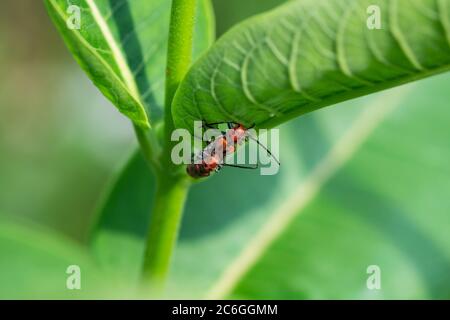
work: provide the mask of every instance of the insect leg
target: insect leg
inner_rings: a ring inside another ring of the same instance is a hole
[[[259,167],[258,165],[252,166],[244,166],[228,164],[222,164],[222,166],[238,168],[243,169],[250,169],[255,170],[253,169],[258,169]]]
[[[224,121],[223,122],[209,123],[203,122],[203,127],[205,128],[214,129],[218,129],[215,127],[213,127],[221,124],[229,123]]]

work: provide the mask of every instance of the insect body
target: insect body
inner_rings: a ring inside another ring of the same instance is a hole
[[[249,139],[254,139],[259,145],[259,142],[248,133],[248,129],[240,124],[228,123],[229,130],[227,132],[223,132],[214,140],[209,142],[209,144],[198,154],[193,158],[193,162],[187,166],[187,174],[196,179],[199,178],[208,177],[213,171],[218,172],[225,166],[229,166],[248,169],[255,169],[258,167],[251,167],[225,164],[224,160],[226,156],[236,152],[236,147],[242,144]],[[214,129],[213,125],[216,125],[220,123],[206,125],[206,127]],[[269,150],[264,147],[268,153],[273,157]]]

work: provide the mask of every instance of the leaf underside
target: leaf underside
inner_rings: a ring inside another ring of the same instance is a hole
[[[202,120],[212,123],[229,121],[262,127],[273,127],[295,117],[326,106],[449,70],[450,66],[450,0],[301,0],[290,2],[268,13],[257,16],[237,26],[223,36],[191,70],[178,90],[173,107],[173,115],[176,126],[192,130],[194,120]],[[367,28],[367,20],[371,18],[367,8],[374,5],[380,7],[381,30]]]

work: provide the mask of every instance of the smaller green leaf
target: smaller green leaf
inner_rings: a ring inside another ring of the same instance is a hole
[[[149,127],[149,117],[153,123],[161,119],[163,114],[164,84],[171,1],[163,0],[125,0],[121,1],[111,0],[45,0],[49,13],[75,58],[93,82],[116,107],[136,124],[143,127]],[[198,5],[193,51],[194,59],[199,57],[210,45],[214,38],[214,17],[210,0],[199,0]],[[79,30],[67,27],[75,16],[71,8],[80,8]]]
[[[119,110],[139,126],[150,127],[144,107],[140,101],[136,85],[125,58],[117,42],[113,37],[104,17],[97,6],[92,0],[70,2],[58,0],[45,0],[48,11],[70,50],[80,65],[99,89]],[[72,5],[77,5],[83,10],[80,29],[68,29],[67,22],[70,18],[68,8]]]

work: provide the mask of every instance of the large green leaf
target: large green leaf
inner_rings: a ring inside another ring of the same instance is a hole
[[[450,158],[449,99],[450,76],[446,74],[429,80],[350,102],[304,116],[281,128],[281,171],[276,177],[259,176],[259,172],[244,172],[228,169],[192,190],[187,206],[171,280],[171,293],[177,297],[252,298],[359,298],[450,298],[450,236],[448,232],[450,205],[448,194],[450,187],[450,173],[447,162]],[[381,267],[382,291],[371,291],[366,288],[367,268],[370,264]]]
[[[248,125],[253,124],[263,127],[271,127],[316,109],[445,71],[450,69],[450,0],[299,0],[290,2],[270,12],[250,19],[238,25],[222,37],[191,70],[178,90],[173,107],[173,117],[177,126],[192,130],[194,120],[204,120],[208,122],[232,121]],[[368,9],[372,5],[380,6],[383,29],[372,30],[367,27]]]
[[[3,219],[0,222],[0,299],[47,299],[108,297],[113,297],[114,293],[106,291],[104,274],[100,273],[82,248],[63,237],[50,231],[34,226],[19,225]],[[74,265],[80,267],[81,290],[68,289],[66,283],[68,278],[73,272],[67,273],[68,267]]]
[[[171,1],[163,0],[70,0],[45,0],[49,13],[72,53],[94,83],[102,92],[118,109],[137,124],[143,126],[149,126],[148,115],[155,121],[161,118],[164,86],[166,53]],[[209,0],[200,0],[199,4],[194,47],[195,58],[199,56],[211,43],[214,38],[214,21]],[[69,29],[67,23],[72,13],[68,8],[74,5],[81,9],[81,22],[80,29]]]

